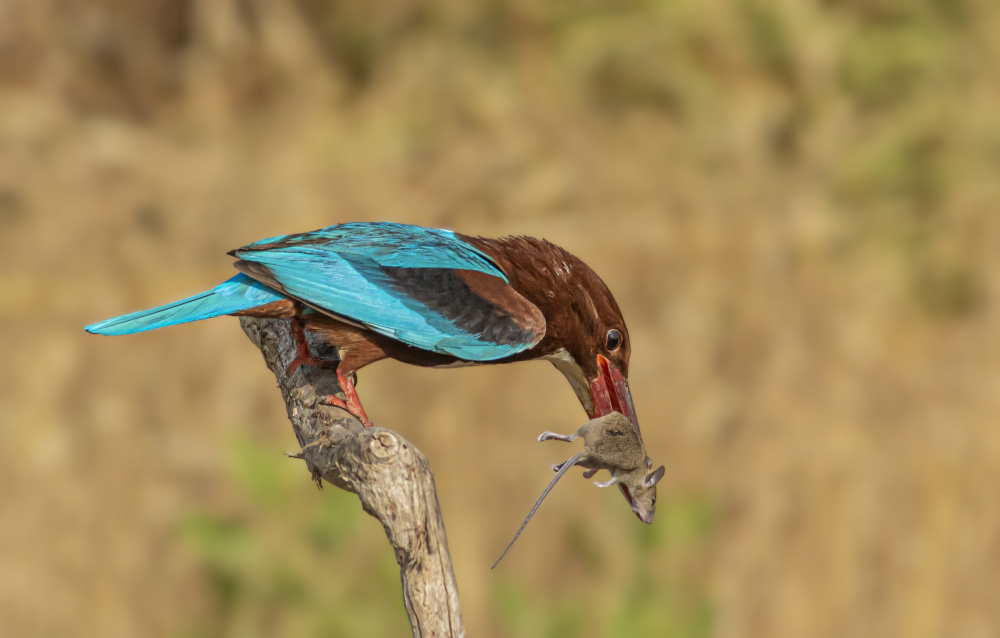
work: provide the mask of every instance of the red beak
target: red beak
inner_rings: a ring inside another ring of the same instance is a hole
[[[617,411],[629,418],[636,432],[640,432],[627,380],[608,359],[598,353],[597,358],[598,376],[590,381],[590,388],[593,405],[590,418],[597,418]]]

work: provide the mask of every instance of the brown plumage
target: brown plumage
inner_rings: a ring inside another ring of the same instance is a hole
[[[594,355],[601,350],[623,374],[627,375],[630,350],[628,332],[620,310],[609,289],[594,271],[581,260],[564,249],[546,240],[529,237],[519,236],[500,239],[462,237],[468,242],[491,257],[507,275],[511,286],[539,309],[545,320],[545,336],[534,348],[501,360],[496,363],[542,358],[564,349],[575,359],[589,378],[598,373]],[[623,335],[623,343],[615,352],[607,352],[605,338],[610,329],[617,329]]]

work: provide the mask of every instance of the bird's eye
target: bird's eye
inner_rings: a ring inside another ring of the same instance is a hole
[[[608,332],[606,345],[609,352],[617,351],[620,347],[623,340],[622,335],[617,329],[613,329]]]

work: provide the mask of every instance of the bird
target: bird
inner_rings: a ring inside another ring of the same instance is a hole
[[[291,375],[302,365],[333,367],[345,398],[327,397],[327,403],[343,408],[369,428],[372,424],[355,391],[356,373],[367,365],[387,358],[427,368],[506,363],[539,359],[548,360],[564,375],[591,420],[616,412],[625,415],[642,441],[628,380],[631,341],[621,310],[603,280],[580,259],[547,240],[524,236],[486,238],[395,222],[350,222],[302,233],[270,237],[230,251],[238,274],[206,292],[159,307],[120,316],[86,326],[87,332],[104,335],[124,335],[224,315],[290,319],[297,350],[288,371]],[[311,352],[306,331],[336,354],[336,360],[320,358]]]

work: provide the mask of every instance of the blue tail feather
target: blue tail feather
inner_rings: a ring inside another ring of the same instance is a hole
[[[88,332],[105,335],[123,335],[204,319],[250,309],[261,305],[288,298],[241,273],[214,288],[197,295],[165,305],[116,317],[84,327]]]

